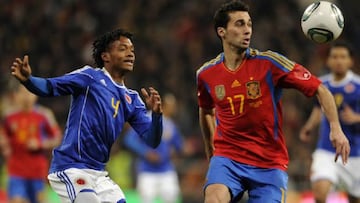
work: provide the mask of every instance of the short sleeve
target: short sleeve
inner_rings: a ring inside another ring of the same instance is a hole
[[[295,64],[293,68],[288,72],[284,73],[280,79],[279,77],[278,86],[285,88],[294,88],[298,90],[308,97],[311,97],[315,95],[318,88],[321,83],[321,81],[315,76],[310,73],[307,69],[302,66],[298,64]]]
[[[201,79],[199,75],[197,75],[197,91],[198,103],[199,107],[206,109],[210,109],[214,108],[214,103],[210,93],[210,90],[207,84]]]

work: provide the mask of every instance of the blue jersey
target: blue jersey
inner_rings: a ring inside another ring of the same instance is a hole
[[[360,113],[360,77],[349,70],[346,76],[343,80],[335,83],[331,74],[326,75],[320,78],[325,86],[330,90],[334,97],[339,114],[346,104],[356,113]],[[340,123],[344,133],[347,137],[350,143],[351,149],[350,156],[360,156],[360,123],[353,124],[351,125],[343,123],[340,118]],[[335,153],[335,150],[331,143],[329,139],[330,128],[329,123],[323,115],[320,125],[320,136],[318,142],[318,148],[324,149]]]
[[[33,92],[43,96],[50,96],[71,95],[71,103],[63,139],[61,145],[54,149],[52,163],[51,161],[50,173],[67,169],[68,168],[86,168],[98,170],[104,170],[105,166],[109,159],[110,150],[112,145],[122,131],[125,122],[129,122],[132,127],[141,135],[145,136],[148,131],[151,131],[154,123],[158,125],[158,129],[162,128],[161,115],[153,113],[152,118],[148,114],[145,106],[138,93],[114,82],[109,74],[105,69],[95,69],[89,66],[86,66],[82,68],[65,75],[59,77],[43,79],[41,78],[31,77],[25,86]],[[43,90],[45,86],[40,84],[44,84],[52,91]],[[160,135],[158,136],[160,141],[161,131],[157,131]]]
[[[171,153],[174,148],[177,153],[181,151],[183,143],[182,142],[182,138],[175,124],[171,119],[164,117],[163,120],[163,131],[162,140],[159,146],[155,150],[149,147],[142,141],[137,133],[133,129],[129,129],[124,138],[124,143],[126,147],[137,154],[139,158],[137,160],[136,167],[138,172],[164,172],[174,170],[174,167],[171,161]],[[155,164],[150,162],[145,159],[145,154],[152,150],[156,152],[160,157],[160,162]]]

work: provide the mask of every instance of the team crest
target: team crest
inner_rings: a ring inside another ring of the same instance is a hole
[[[221,100],[225,97],[225,86],[223,85],[219,85],[215,86],[215,94],[218,99]]]
[[[130,96],[126,94],[125,93],[125,98],[128,104],[131,104],[132,102],[132,100]]]
[[[354,92],[355,91],[355,87],[354,84],[350,83],[348,84],[344,87],[344,91],[349,94],[350,93]]]
[[[258,81],[251,81],[246,83],[247,93],[247,97],[250,99],[256,99],[260,97],[261,97],[261,95],[260,82]]]

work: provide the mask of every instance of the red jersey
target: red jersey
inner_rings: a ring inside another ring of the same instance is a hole
[[[238,162],[262,168],[275,168],[286,170],[288,163],[288,155],[282,131],[282,119],[281,100],[282,88],[294,88],[300,91],[307,96],[313,96],[321,82],[306,69],[300,65],[289,60],[285,57],[272,51],[260,52],[254,49],[248,48],[242,63],[236,70],[232,71],[225,67],[224,62],[224,54],[222,53],[212,60],[204,64],[197,72],[197,81],[198,103],[201,108],[208,109],[215,108],[216,126],[214,137],[214,144],[215,148],[214,155],[226,157]]]
[[[53,118],[46,115],[46,109],[36,108],[29,112],[20,111],[7,115],[4,120],[4,129],[11,148],[11,154],[7,163],[9,175],[17,176],[32,179],[46,178],[48,171],[48,160],[43,150],[31,151],[27,148],[27,142],[31,139],[35,139],[41,146],[41,142],[45,139],[52,138],[59,135],[59,128],[56,122]]]

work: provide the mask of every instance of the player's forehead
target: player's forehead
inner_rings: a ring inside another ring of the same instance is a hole
[[[346,54],[350,56],[349,50],[345,47],[344,47],[338,46],[340,47],[332,47],[330,50],[330,55],[335,54]]]
[[[234,23],[238,21],[251,22],[251,18],[248,12],[246,11],[233,11],[228,14],[229,16],[229,23]]]
[[[111,44],[110,48],[113,47],[119,47],[123,46],[126,47],[133,48],[134,46],[131,40],[131,39],[128,38],[124,36],[120,36],[118,40],[116,40]]]

